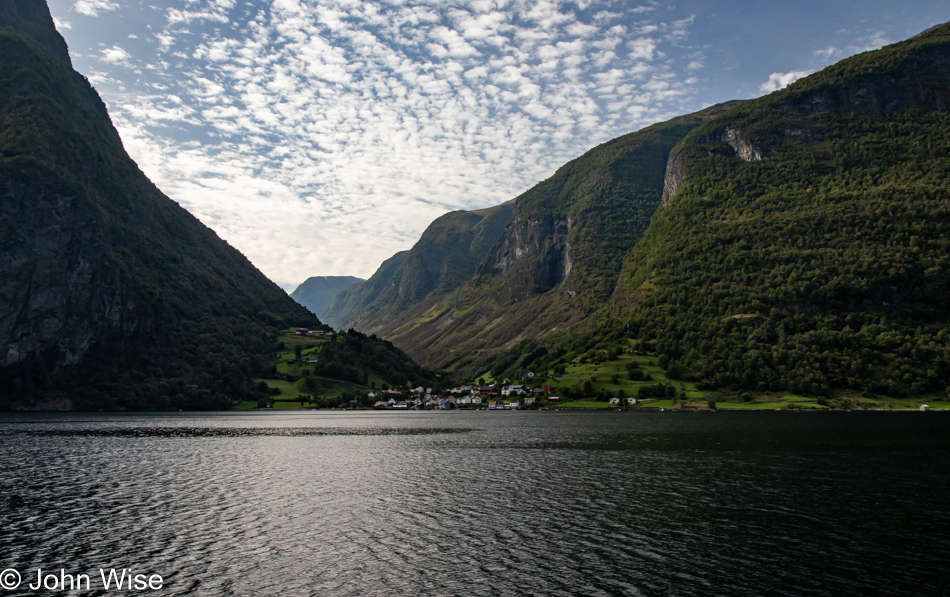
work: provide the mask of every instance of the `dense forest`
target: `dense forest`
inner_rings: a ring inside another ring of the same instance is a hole
[[[586,335],[553,336],[548,343],[521,342],[492,367],[500,376],[526,368],[556,368],[595,349],[621,351],[633,340],[640,351],[655,355],[670,379],[696,381],[700,388],[799,393],[828,396],[838,388],[891,396],[947,396],[950,386],[950,181],[950,27],[944,26],[906,42],[853,57],[768,96],[746,103],[695,129],[671,154],[665,203],[653,216],[651,227],[627,256],[611,312],[602,312]]]

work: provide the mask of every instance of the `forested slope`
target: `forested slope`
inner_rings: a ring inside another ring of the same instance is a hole
[[[698,380],[717,387],[782,390],[826,394],[836,386],[892,395],[944,393],[950,381],[950,123],[950,27],[943,26],[908,41],[850,58],[770,95],[748,103],[697,129],[671,154],[663,203],[649,231],[629,256],[615,297],[624,327],[667,357],[671,377]]]
[[[323,327],[321,323],[264,276],[247,259],[156,188],[129,158],[99,96],[84,77],[72,70],[66,49],[43,0],[3,0],[0,4],[0,342],[0,408],[223,408],[249,393],[249,379],[270,371],[278,330],[289,326]]]

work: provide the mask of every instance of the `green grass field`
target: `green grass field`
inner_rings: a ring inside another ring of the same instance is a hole
[[[305,378],[313,372],[313,365],[308,365],[305,360],[319,351],[319,345],[330,340],[323,337],[295,336],[293,329],[288,329],[279,337],[283,348],[274,356],[277,373],[294,375],[297,379],[292,382],[280,379],[255,379],[251,381],[256,384],[262,381],[269,387],[280,390],[280,394],[273,396],[275,408],[301,408],[298,396],[315,394],[304,387]],[[319,396],[338,398],[344,393],[353,394],[366,389],[362,386],[351,383],[321,378],[322,382],[320,387],[315,393]],[[257,402],[243,401],[233,408],[237,410],[246,410],[257,408]],[[369,383],[381,388],[386,381],[374,373],[369,376]],[[296,346],[301,346],[301,362],[286,363],[290,360],[296,360]],[[305,402],[304,407],[308,406],[310,402]]]
[[[866,398],[854,391],[839,391],[827,400],[828,404],[819,404],[817,396],[798,396],[785,393],[763,392],[752,392],[750,401],[740,400],[740,393],[721,390],[699,390],[696,383],[669,380],[658,363],[656,355],[636,355],[631,351],[619,355],[615,360],[597,363],[591,362],[584,363],[582,356],[566,367],[564,373],[549,379],[550,371],[529,380],[513,380],[513,383],[522,383],[533,386],[551,385],[559,390],[566,387],[575,388],[589,381],[594,393],[605,392],[613,396],[618,396],[621,389],[626,397],[637,397],[639,389],[644,385],[669,384],[673,386],[677,395],[675,399],[659,399],[637,404],[635,408],[708,408],[708,401],[714,401],[717,408],[725,410],[772,410],[792,408],[807,409],[853,408],[905,410],[919,410],[921,404],[926,404],[933,410],[950,409],[950,400],[936,400],[937,396],[927,396],[915,398],[896,398],[885,396]],[[559,405],[595,408],[610,408],[609,403],[584,399],[578,399]],[[627,364],[635,360],[639,365],[638,370],[649,374],[651,379],[644,381],[633,381],[629,379]],[[681,394],[685,394],[686,400],[681,400]],[[635,342],[631,341],[631,348],[635,347]]]
[[[611,408],[612,405],[606,402],[596,401],[572,401],[556,405],[559,407],[570,408],[591,408],[604,409]]]

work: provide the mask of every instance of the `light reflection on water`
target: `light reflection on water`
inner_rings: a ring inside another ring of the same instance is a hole
[[[946,497],[950,417],[937,413],[492,413],[484,412],[430,413],[235,413],[156,415],[2,415],[0,423],[0,567],[90,572],[99,568],[128,567],[165,577],[167,595],[478,595],[939,594],[945,586],[950,520]]]

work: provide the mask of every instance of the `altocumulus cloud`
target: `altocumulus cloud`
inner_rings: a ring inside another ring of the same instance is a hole
[[[832,11],[817,0],[803,0],[815,10],[780,11],[770,3],[745,4],[739,12],[711,0],[686,5],[618,0],[160,0],[145,3],[111,0],[48,0],[69,41],[75,64],[101,92],[129,152],[158,186],[243,252],[270,277],[287,288],[311,275],[370,275],[382,259],[412,244],[432,219],[449,210],[487,207],[513,197],[596,143],[711,103],[773,90],[846,55],[915,33],[949,15],[945,0],[920,0],[913,17],[885,0],[848,0],[855,7]],[[850,25],[857,9],[882,30]]]
[[[98,69],[87,74],[110,98],[110,111],[129,152],[156,184],[244,253],[271,278],[287,287],[314,274],[370,275],[382,259],[413,244],[429,221],[449,210],[479,208],[503,202],[552,173],[560,165],[600,142],[684,111],[695,96],[695,80],[674,76],[704,58],[695,49],[684,53],[693,19],[626,2],[561,3],[545,1],[470,0],[421,2],[326,0],[319,3],[294,0],[242,3],[231,0],[171,1],[148,13],[147,34],[132,35],[120,45],[103,41],[97,51]],[[93,17],[118,9],[110,0],[78,0],[72,7],[76,13]]]

